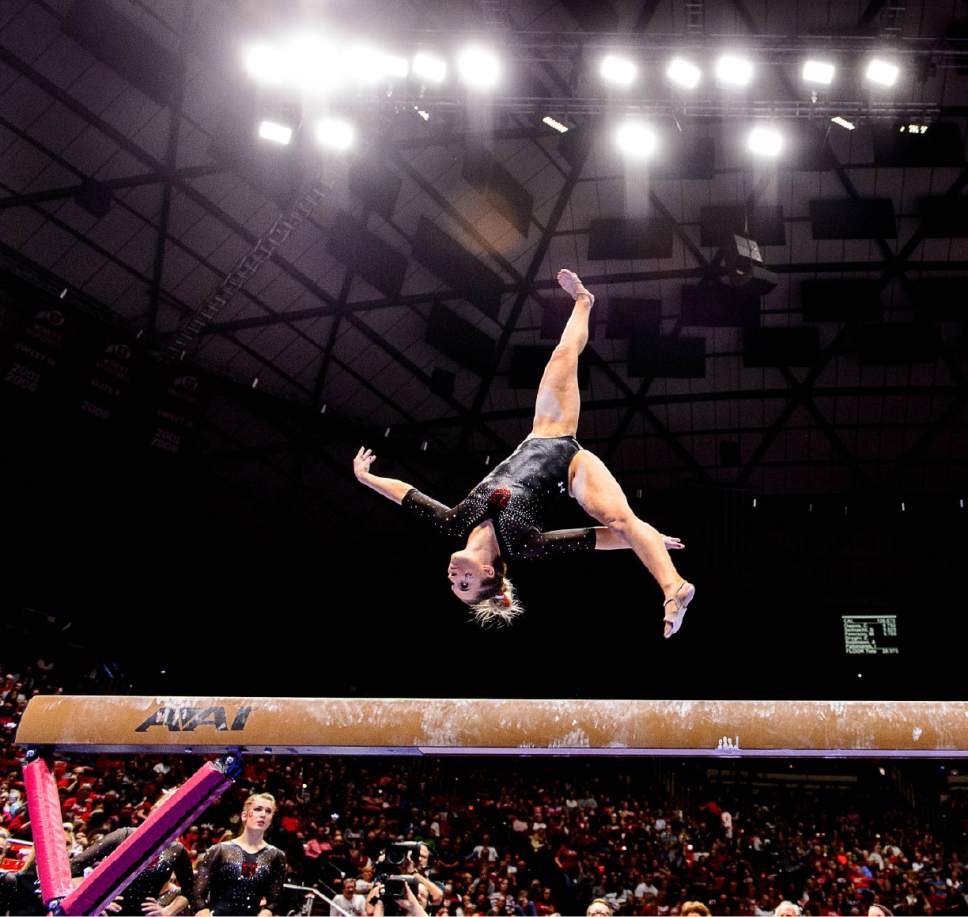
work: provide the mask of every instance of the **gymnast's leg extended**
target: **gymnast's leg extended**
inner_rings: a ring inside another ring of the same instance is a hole
[[[666,548],[664,536],[652,526],[635,516],[620,485],[601,459],[587,450],[581,450],[572,460],[569,472],[571,493],[589,515],[607,527],[611,535],[632,549],[660,586],[664,596],[664,635],[667,639],[679,630],[686,608],[694,596],[695,588],[678,573]]]
[[[557,275],[558,282],[575,300],[572,313],[545,369],[537,392],[532,436],[543,437],[574,436],[577,430],[580,408],[580,395],[577,376],[578,357],[588,342],[590,314],[595,298],[585,289],[577,275],[570,271],[562,270]]]

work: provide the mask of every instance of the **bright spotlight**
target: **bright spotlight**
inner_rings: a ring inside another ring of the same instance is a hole
[[[615,135],[616,144],[622,152],[631,158],[638,159],[646,159],[654,153],[657,145],[657,138],[653,129],[645,123],[636,121],[628,121],[618,128]]]
[[[668,79],[674,83],[688,89],[693,89],[699,84],[701,77],[701,69],[686,59],[680,58],[675,58],[669,63],[666,73]]]
[[[323,146],[340,151],[345,151],[351,148],[355,141],[355,130],[352,124],[340,118],[329,117],[320,121],[316,128],[316,139]]]
[[[301,35],[294,38],[287,44],[285,52],[285,65],[290,81],[297,88],[311,92],[325,92],[338,86],[340,82],[339,68],[333,66],[334,52],[328,45],[312,35]]]
[[[285,79],[287,69],[283,57],[276,48],[263,44],[259,44],[248,47],[244,54],[244,63],[246,71],[255,79],[260,82],[270,84],[279,84]]]
[[[458,71],[463,81],[470,87],[483,90],[494,88],[498,84],[500,77],[500,63],[496,55],[488,49],[481,46],[470,46],[462,51],[458,59]]]
[[[720,57],[716,65],[716,77],[722,83],[733,86],[742,87],[750,84],[753,74],[753,64],[749,59],[727,54]]]
[[[445,61],[428,53],[422,51],[416,53],[413,59],[412,70],[413,74],[428,83],[439,84],[446,80],[447,70],[447,65]]]
[[[629,86],[635,81],[637,74],[637,68],[634,61],[614,55],[607,55],[602,59],[600,67],[600,74],[606,82],[625,87]]]
[[[833,64],[824,61],[808,60],[804,62],[802,73],[802,78],[805,82],[826,85],[831,85],[835,72],[835,68]]]
[[[542,123],[561,133],[565,133],[569,130],[568,126],[551,116],[546,116],[542,118]]]
[[[776,130],[769,127],[756,127],[751,130],[747,139],[747,149],[756,156],[775,157],[779,155],[783,147],[783,136]]]
[[[291,141],[293,133],[293,127],[269,120],[262,120],[260,123],[258,133],[261,138],[283,145],[288,145]]]
[[[899,68],[894,64],[884,60],[874,58],[869,63],[866,72],[866,77],[870,81],[886,87],[893,86],[897,80],[899,73]]]
[[[856,124],[841,116],[835,116],[831,118],[832,123],[836,124],[841,127],[847,130],[854,131]]]

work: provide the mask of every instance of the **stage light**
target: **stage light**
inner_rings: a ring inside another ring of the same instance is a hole
[[[447,65],[445,61],[426,52],[421,51],[416,53],[413,59],[412,70],[413,74],[428,83],[439,84],[446,80],[447,70]]]
[[[783,139],[781,134],[773,128],[767,127],[756,127],[751,130],[747,138],[747,149],[755,155],[774,158],[779,155],[783,147]]]
[[[248,47],[244,53],[244,66],[249,75],[260,82],[268,84],[279,84],[286,78],[287,68],[283,57],[277,49],[265,44],[259,44]]]
[[[458,71],[465,84],[472,88],[485,90],[494,88],[499,83],[501,69],[499,60],[493,52],[481,46],[470,46],[462,51],[458,59]]]
[[[285,47],[285,66],[289,82],[296,88],[310,92],[326,92],[338,86],[341,81],[340,68],[333,63],[336,56],[334,49],[316,37],[308,34],[294,37]]]
[[[893,86],[897,80],[899,73],[899,68],[894,64],[884,60],[874,58],[869,63],[866,72],[866,78],[872,82],[887,87]]]
[[[830,85],[833,80],[835,72],[835,68],[833,64],[824,61],[808,60],[804,62],[802,73],[802,78],[805,82],[826,85]]]
[[[716,65],[716,77],[722,83],[733,86],[742,87],[749,84],[753,75],[753,64],[749,59],[727,54],[719,58]]]
[[[564,133],[569,130],[568,126],[550,116],[545,116],[542,120],[542,122],[560,133]]]
[[[281,145],[288,145],[291,141],[293,133],[293,127],[269,120],[262,120],[259,125],[258,134],[262,138]]]
[[[617,86],[628,87],[635,81],[637,74],[637,66],[632,60],[614,55],[607,55],[602,59],[600,67],[600,74],[605,81]]]
[[[856,125],[852,122],[840,116],[835,116],[831,118],[831,122],[845,129],[851,131],[855,129]]]
[[[666,73],[668,79],[674,83],[688,89],[694,89],[700,81],[701,77],[701,70],[695,65],[686,59],[680,58],[674,58],[669,64]]]
[[[425,122],[430,120],[430,114],[428,111],[419,109],[415,107],[416,112]]]
[[[911,123],[906,125],[902,125],[898,128],[900,133],[920,134],[925,134],[928,129],[928,125],[915,123]]]
[[[318,123],[316,129],[316,139],[323,146],[339,151],[345,151],[351,148],[355,141],[355,130],[352,124],[343,119],[335,117],[327,117]]]
[[[637,121],[627,121],[616,130],[615,137],[616,144],[623,153],[631,158],[638,159],[648,159],[654,152],[657,145],[657,138],[653,129],[647,124]]]

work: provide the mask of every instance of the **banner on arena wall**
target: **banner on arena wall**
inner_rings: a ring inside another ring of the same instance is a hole
[[[5,385],[31,396],[49,396],[58,388],[65,369],[65,350],[71,331],[71,318],[64,308],[51,307],[41,309],[30,315],[9,311],[3,323],[3,339],[0,343],[0,380]]]
[[[5,855],[0,861],[0,871],[9,872],[15,872],[20,870],[26,862],[30,853],[33,849],[33,842],[11,838]]]
[[[82,375],[83,392],[79,404],[80,414],[93,419],[105,422],[115,420],[128,406],[132,393],[132,379],[136,369],[137,358],[140,352],[116,335],[109,335],[99,346],[93,355],[93,365],[88,365]]]
[[[159,394],[153,414],[148,442],[152,448],[173,455],[182,454],[193,441],[198,429],[205,407],[208,391],[203,377],[188,366],[162,367],[159,380]]]

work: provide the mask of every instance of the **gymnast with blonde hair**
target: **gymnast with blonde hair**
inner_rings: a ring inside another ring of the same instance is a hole
[[[451,555],[447,572],[451,592],[468,607],[481,625],[509,623],[524,610],[508,577],[508,563],[601,550],[632,549],[663,592],[663,626],[666,639],[678,632],[696,589],[676,571],[668,550],[684,547],[679,539],[663,535],[633,513],[622,488],[600,458],[580,446],[576,438],[580,409],[580,395],[577,373],[579,355],[587,344],[594,298],[575,273],[562,269],[557,276],[558,284],[574,298],[574,306],[560,340],[547,363],[538,389],[532,431],[525,440],[456,506],[450,509],[404,482],[371,474],[370,468],[376,457],[368,448],[360,448],[352,463],[357,480],[431,525],[437,532],[463,540],[465,546]],[[567,496],[572,497],[600,526],[543,532],[542,524],[552,503]]]
[[[281,900],[287,869],[286,856],[282,850],[266,842],[264,836],[270,826],[276,810],[276,800],[270,793],[253,793],[244,802],[241,815],[241,832],[233,839],[216,844],[207,851],[198,862],[194,890],[194,907],[197,917],[218,917],[222,915],[257,915],[265,917],[281,913],[285,906]]]

